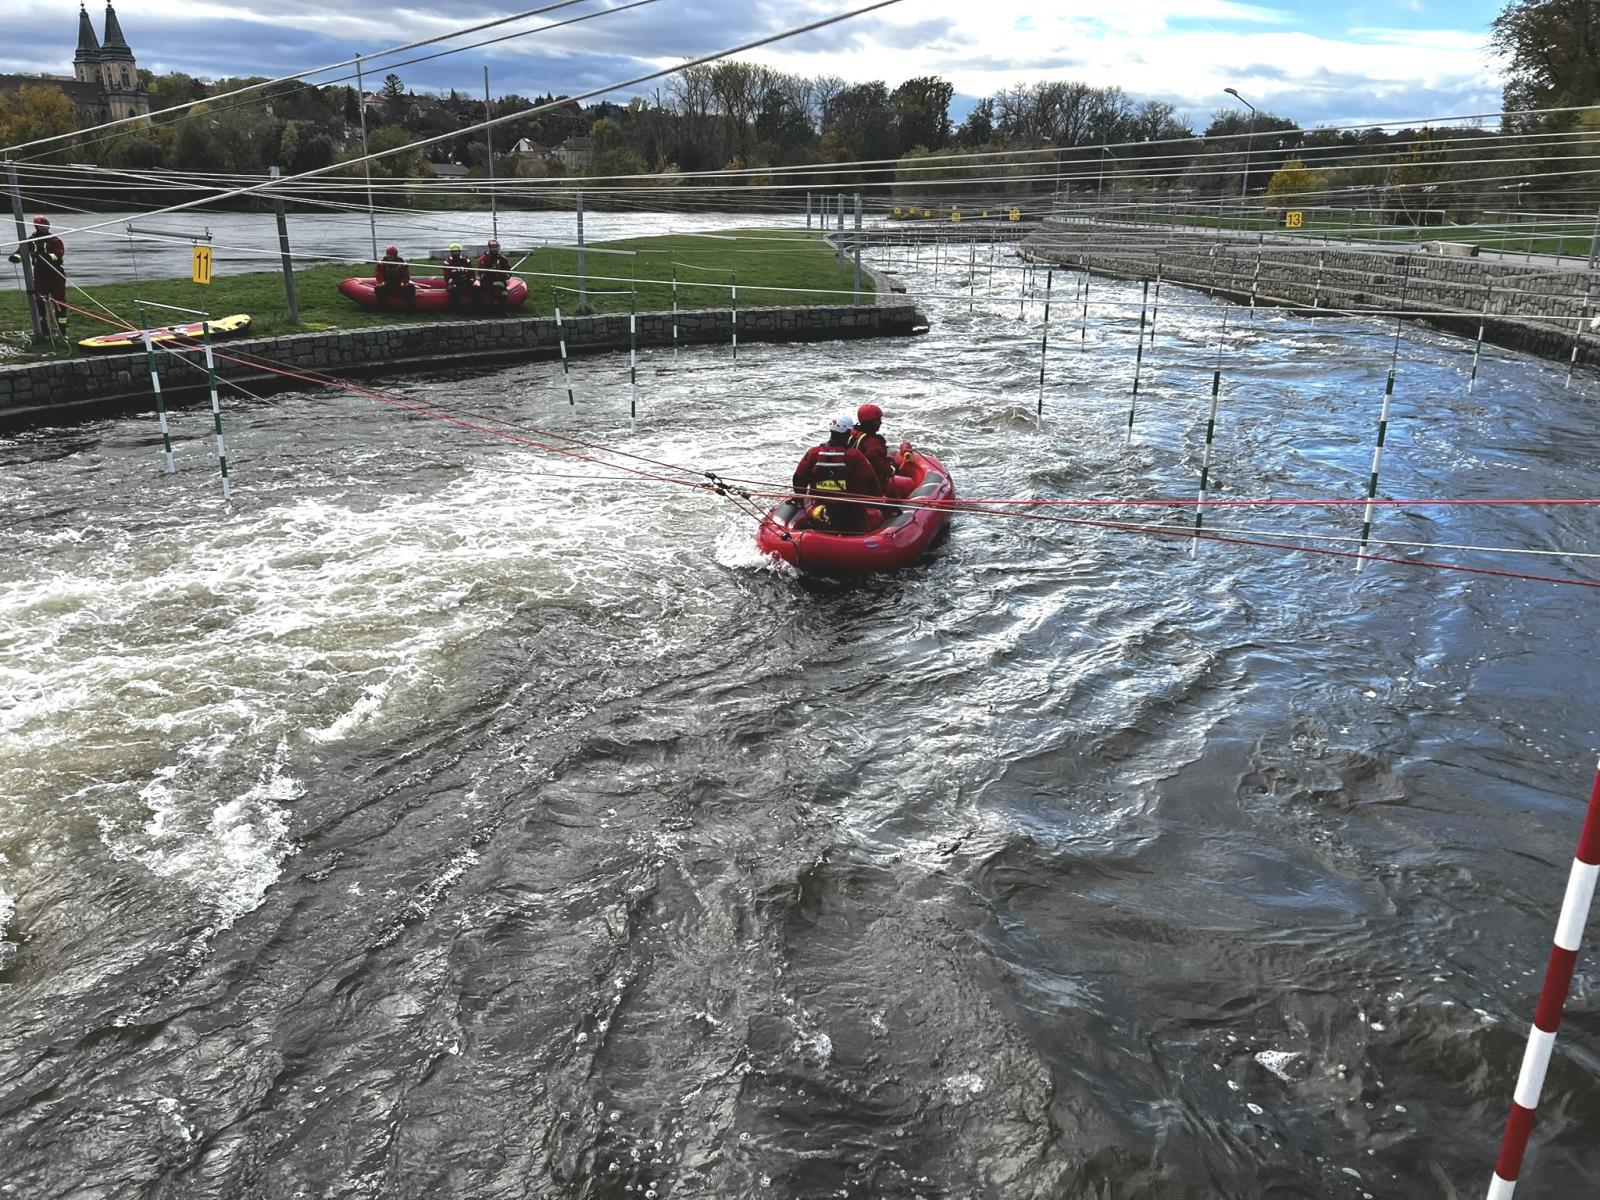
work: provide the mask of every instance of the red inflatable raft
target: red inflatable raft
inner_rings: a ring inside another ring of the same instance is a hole
[[[916,450],[909,466],[901,468],[910,485],[906,506],[901,507],[888,500],[876,501],[887,509],[887,518],[873,530],[859,534],[843,534],[812,527],[807,512],[809,505],[796,500],[785,501],[770,512],[759,527],[757,543],[761,552],[783,559],[803,571],[839,575],[894,570],[916,565],[946,529],[949,514],[939,506],[955,499],[954,484],[942,463],[931,454]]]
[[[404,312],[469,312],[498,311],[492,299],[475,288],[469,289],[466,303],[453,305],[443,277],[419,277],[412,280],[416,291],[414,303],[408,303],[402,295],[389,295],[380,300],[375,293],[376,281],[369,277],[344,279],[337,286],[342,295],[365,308]],[[518,308],[527,300],[528,290],[525,281],[513,276],[508,280],[505,307],[507,311]]]

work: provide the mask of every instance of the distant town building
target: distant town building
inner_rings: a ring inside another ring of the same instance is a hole
[[[532,139],[524,137],[518,140],[512,148],[512,153],[521,156],[535,158],[542,161],[552,158],[555,152],[550,148]]]
[[[437,178],[455,179],[468,177],[470,173],[469,168],[455,163],[430,162],[429,166],[433,174]]]
[[[125,38],[113,6],[107,3],[104,42],[98,39],[86,9],[81,7],[73,76],[43,75],[0,75],[0,91],[15,92],[26,86],[47,86],[65,93],[77,108],[80,121],[85,126],[149,114],[150,106],[148,91],[140,84],[135,58]]]

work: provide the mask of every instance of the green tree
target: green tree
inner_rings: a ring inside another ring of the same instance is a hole
[[[948,111],[953,95],[953,85],[939,77],[925,76],[907,80],[894,90],[890,99],[894,108],[900,149],[905,150],[915,146],[936,150],[942,148],[950,139],[951,126]]]
[[[379,95],[379,101],[382,107],[383,120],[391,124],[398,124],[405,116],[405,85],[398,75],[391,73],[384,78]]]
[[[1600,102],[1600,5],[1593,0],[1511,0],[1491,25],[1490,46],[1508,61],[1502,101],[1508,112],[1545,108],[1586,106]]]
[[[1267,196],[1269,204],[1292,205],[1307,203],[1318,186],[1317,173],[1307,169],[1303,160],[1297,155],[1286,160],[1282,167],[1273,174],[1267,185]]]

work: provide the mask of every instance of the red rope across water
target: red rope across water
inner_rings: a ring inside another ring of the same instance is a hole
[[[1192,508],[1202,503],[1207,507],[1287,507],[1376,505],[1403,506],[1600,506],[1600,498],[1366,499],[1327,498],[1253,499],[1055,499],[976,498],[922,505],[912,501],[897,501],[897,506],[1097,528],[1178,540],[1197,540],[1518,580],[1599,589],[1600,582],[1392,555],[1340,549],[1188,529],[1006,510],[1024,507],[1135,507]],[[756,498],[782,500],[797,498],[794,492],[752,480],[721,480],[711,473],[655,459],[500,418],[475,414],[472,419],[406,400],[317,371],[297,369],[261,356],[212,350],[216,358],[290,379],[338,389],[411,413],[572,460],[622,472],[642,480],[719,492],[747,514],[763,521],[765,516],[748,510],[745,503]],[[681,478],[612,461],[550,442],[551,437],[591,450],[695,477]],[[119,322],[62,301],[70,310],[115,326]],[[729,487],[729,482],[748,483],[773,490],[746,491]],[[197,349],[201,343],[191,342],[182,349]]]

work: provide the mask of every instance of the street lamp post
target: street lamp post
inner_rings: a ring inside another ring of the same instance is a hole
[[[1224,91],[1246,106],[1250,112],[1247,129],[1247,139],[1245,160],[1241,186],[1241,199],[1247,198],[1248,190],[1248,180],[1253,142],[1254,127],[1257,111],[1255,107],[1246,100],[1233,87],[1227,87]]]

